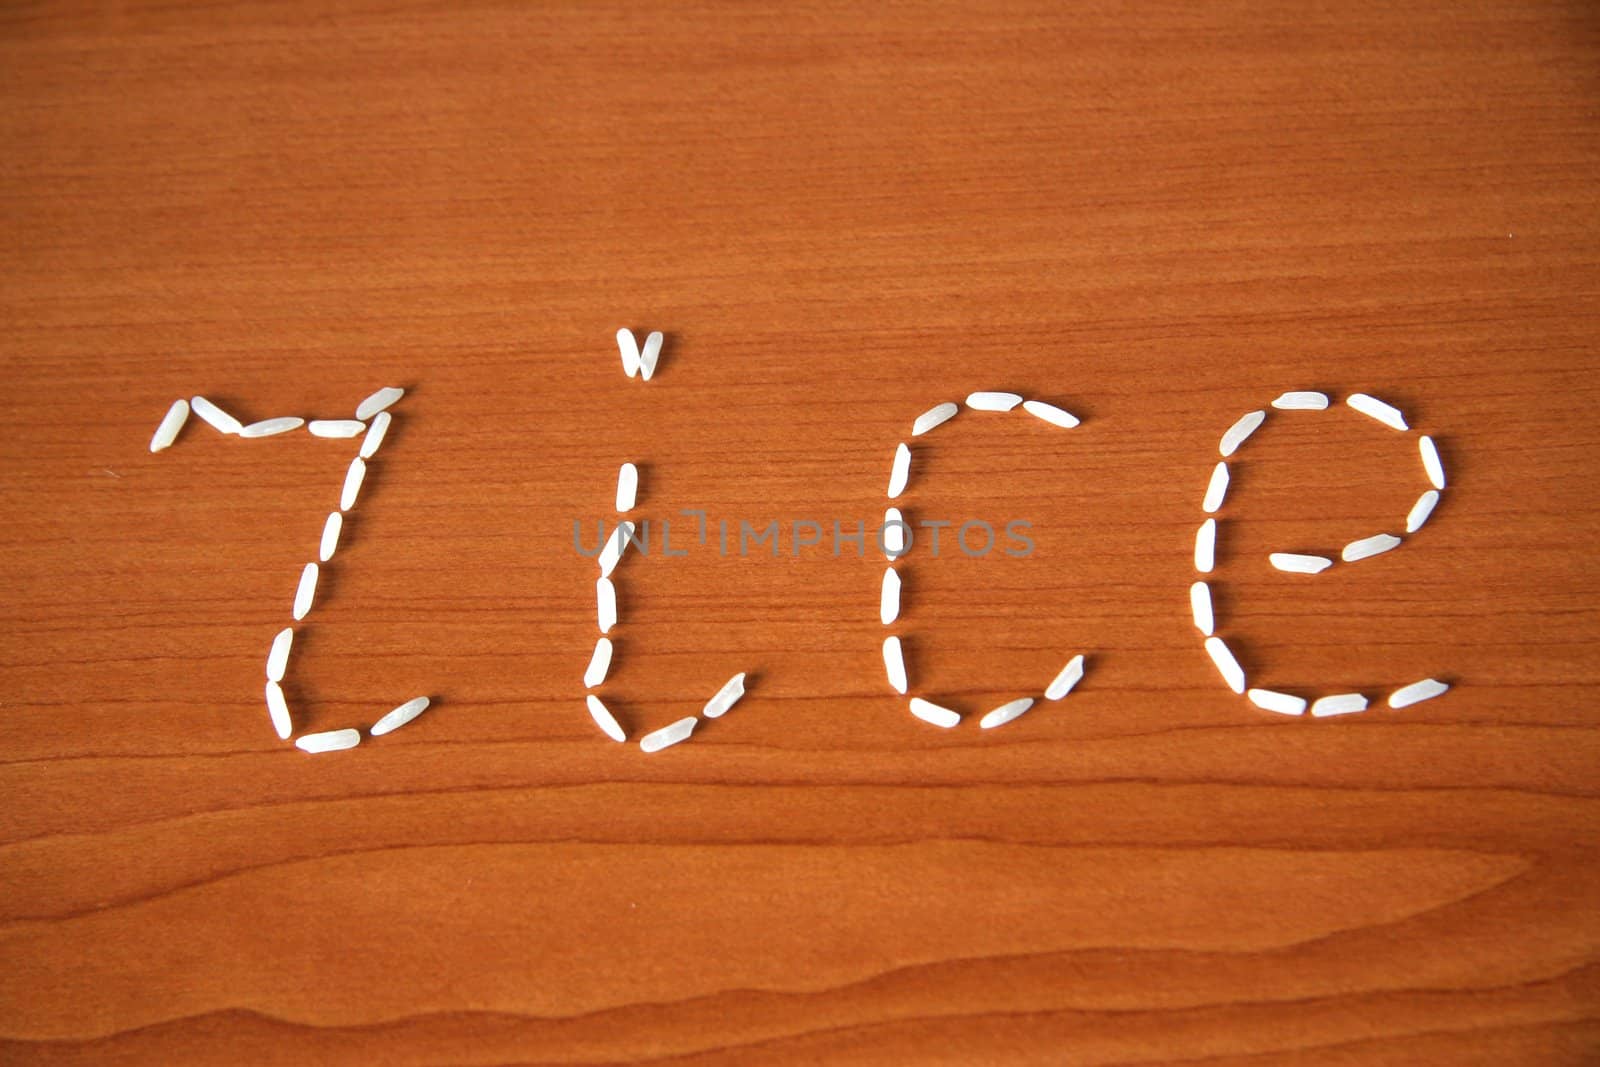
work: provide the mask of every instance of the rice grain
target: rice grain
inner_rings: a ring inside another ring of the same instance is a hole
[[[150,453],[156,453],[170,447],[185,423],[189,413],[189,405],[187,401],[180,399],[173,402],[163,417],[152,437],[149,447]]]
[[[356,747],[360,742],[360,733],[357,729],[348,728],[302,735],[295,743],[297,748],[309,753],[321,753],[346,750]]]
[[[693,732],[698,721],[695,716],[688,716],[650,733],[640,739],[640,748],[647,753],[653,753],[679,743],[689,738]]]
[[[1401,410],[1365,393],[1356,393],[1347,398],[1347,405],[1362,414],[1394,429],[1404,431],[1409,428]]]

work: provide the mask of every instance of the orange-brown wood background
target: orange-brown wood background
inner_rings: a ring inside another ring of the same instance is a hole
[[[0,1061],[24,1063],[1582,1064],[1600,1058],[1596,685],[1600,685],[1599,514],[1600,18],[1591,2],[860,5],[7,4],[0,19]],[[1398,524],[1424,483],[1414,441],[1348,411],[1274,416],[1238,456],[1215,580],[1222,625],[1256,684],[1312,694],[1447,678],[1451,693],[1413,708],[1312,721],[1264,713],[1223,688],[1188,617],[1192,538],[1219,433],[1240,414],[1291,388],[1376,392],[1438,438],[1453,481],[1433,521],[1397,552],[1309,579],[1272,572],[1268,551],[1327,549]],[[416,724],[345,753],[309,757],[274,738],[261,700],[262,665],[355,445],[299,435],[240,442],[192,420],[172,450],[151,456],[148,437],[173,398],[202,392],[243,416],[344,415],[381,384],[409,388],[295,649],[288,688],[302,730],[361,725],[418,692],[436,703]],[[966,714],[948,733],[913,720],[882,678],[878,555],[789,548],[790,523],[877,523],[891,454],[917,412],[975,389],[1015,389],[1082,414],[1071,432],[1015,415],[967,415],[916,442],[910,517],[1033,522],[1031,557],[908,556],[904,634],[915,689]],[[572,550],[572,521],[608,518],[618,462],[644,467],[641,516],[669,520],[684,557],[624,561],[617,664],[603,690],[634,736],[695,711],[732,672],[751,672],[750,695],[686,744],[653,756],[604,740],[585,715],[581,675],[594,640],[593,563]],[[680,509],[785,529],[781,555],[723,556],[694,542]],[[979,712],[1042,686],[1074,651],[1091,657],[1080,690],[995,732],[976,728]],[[625,379],[612,335],[621,324],[670,334],[655,381]]]

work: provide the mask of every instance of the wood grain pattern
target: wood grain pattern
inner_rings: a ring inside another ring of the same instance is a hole
[[[1600,679],[1596,337],[1600,316],[1600,21],[1589,3],[656,5],[12,5],[0,14],[0,612],[0,1061],[38,1063],[1584,1064],[1600,1058],[1596,731],[1589,699]],[[1267,552],[1327,548],[1398,524],[1424,484],[1413,441],[1344,411],[1271,419],[1236,462],[1216,582],[1218,609],[1255,685],[1377,693],[1431,673],[1456,688],[1413,709],[1303,722],[1261,712],[1222,688],[1187,617],[1192,539],[1218,436],[1235,417],[1286,389],[1372,390],[1438,438],[1453,482],[1433,522],[1400,551],[1304,580],[1271,571]],[[173,450],[152,457],[147,439],[171,399],[200,391],[242,415],[343,415],[379,384],[409,388],[295,651],[289,691],[304,730],[364,723],[418,692],[437,702],[417,724],[351,752],[311,758],[274,739],[261,703],[262,665],[354,446],[300,435],[242,443],[192,421]],[[893,447],[927,406],[989,387],[1055,400],[1086,420],[1063,432],[1018,415],[965,416],[916,443],[908,516],[1033,522],[1033,555],[908,557],[904,633],[915,686],[968,715],[949,733],[913,721],[882,680],[876,555],[788,550],[793,522],[877,522]],[[634,736],[692,712],[735,670],[752,672],[745,702],[657,757],[600,738],[584,715],[580,677],[593,641],[593,564],[572,550],[572,522],[607,516],[618,462],[642,464],[642,516],[668,520],[687,557],[624,562],[617,664],[605,691]],[[684,509],[786,529],[782,553],[727,558],[690,540]],[[1079,691],[988,734],[976,713],[1042,686],[1074,651],[1091,657]],[[626,381],[611,336],[620,324],[670,333],[657,379]]]

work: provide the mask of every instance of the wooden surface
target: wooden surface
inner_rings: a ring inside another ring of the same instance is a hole
[[[1594,689],[1600,681],[1596,428],[1600,239],[1600,19],[1590,3],[1341,4],[608,6],[17,4],[0,11],[0,502],[0,1061],[26,1063],[1581,1064],[1600,1059]],[[1257,685],[1317,693],[1445,677],[1455,689],[1433,703],[1314,722],[1263,713],[1221,686],[1187,614],[1193,532],[1219,434],[1240,414],[1293,387],[1378,393],[1439,439],[1453,481],[1433,522],[1397,552],[1312,579],[1276,574],[1264,557],[1395,529],[1424,483],[1412,440],[1344,410],[1273,419],[1238,456],[1215,583],[1223,626]],[[736,523],[877,522],[892,449],[921,410],[976,389],[1015,389],[1079,412],[1072,432],[1016,415],[965,415],[918,443],[908,516],[1033,522],[1031,557],[909,556],[904,634],[915,688],[968,716],[948,733],[913,720],[884,682],[876,613],[882,558],[821,550],[727,558],[693,543],[685,507]],[[355,445],[298,435],[240,442],[192,420],[174,449],[152,457],[148,437],[173,398],[202,392],[244,416],[343,415],[380,384],[409,388],[294,653],[289,690],[303,730],[363,724],[417,692],[436,706],[398,734],[315,758],[275,740],[261,701],[262,665]],[[616,464],[644,466],[643,515],[668,519],[685,557],[624,562],[617,666],[603,691],[635,736],[693,712],[735,670],[752,673],[743,704],[655,757],[603,739],[585,716],[581,678],[593,641],[593,563],[572,550],[571,522],[609,516]],[[978,712],[1041,687],[1074,651],[1091,656],[1081,689],[995,732],[977,729]],[[670,333],[655,381],[624,379],[611,335],[620,324]]]

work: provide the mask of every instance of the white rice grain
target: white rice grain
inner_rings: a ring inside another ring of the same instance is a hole
[[[1347,398],[1346,404],[1356,411],[1397,430],[1404,431],[1409,428],[1402,412],[1398,409],[1376,398],[1364,393],[1356,393]]]
[[[1290,573],[1317,574],[1331,566],[1333,561],[1328,558],[1314,555],[1291,553],[1270,553],[1269,562],[1275,569]]]
[[[1422,435],[1419,440],[1419,449],[1427,477],[1435,490],[1443,490],[1446,486],[1446,477],[1436,445],[1430,435]]]
[[[623,520],[617,524],[598,558],[601,577],[609,577],[619,562],[633,534],[634,526],[629,520]]]
[[[1077,417],[1061,408],[1042,401],[1030,400],[1024,402],[1022,406],[1025,411],[1053,426],[1070,429],[1079,425],[1080,421]]]
[[[305,565],[295,595],[293,607],[293,617],[297,622],[303,619],[312,607],[319,574],[319,568],[317,563],[312,562]]]
[[[1019,698],[995,708],[985,714],[980,721],[979,725],[981,729],[990,729],[1002,726],[1013,721],[1031,708],[1035,702],[1033,698]]]
[[[1236,693],[1241,694],[1245,692],[1245,673],[1229,647],[1221,638],[1213,636],[1206,639],[1205,649],[1229,688]]]
[[[1205,582],[1199,581],[1192,584],[1190,592],[1191,611],[1195,627],[1204,635],[1209,636],[1214,635],[1214,621],[1213,604],[1209,585]]]
[[[924,434],[954,417],[959,411],[959,406],[952,402],[945,402],[932,407],[917,417],[912,428],[912,436],[918,436]]]
[[[960,715],[953,710],[920,698],[912,698],[908,708],[915,717],[932,725],[947,729],[957,726],[960,721]]]
[[[341,491],[340,506],[340,511],[349,511],[355,503],[363,483],[366,472],[366,462],[359,456],[352,460],[347,472]]]
[[[305,425],[305,420],[297,417],[275,417],[249,424],[242,427],[238,433],[240,437],[250,439],[270,437],[295,430]]]
[[[360,435],[368,429],[366,423],[359,420],[312,420],[307,425],[308,431],[315,436],[334,439],[349,439]]]
[[[623,368],[627,377],[631,379],[637,375],[640,369],[640,355],[636,339],[631,329],[621,328],[617,332],[616,337]]]
[[[1077,654],[1069,661],[1047,687],[1044,694],[1047,700],[1057,701],[1069,694],[1085,674],[1085,657],[1081,654]]]
[[[1205,493],[1202,505],[1203,511],[1207,513],[1214,513],[1219,510],[1223,503],[1229,486],[1230,476],[1228,464],[1224,461],[1219,461],[1214,468]]]
[[[273,727],[280,740],[288,740],[292,732],[292,722],[284,694],[278,682],[269,680],[265,684],[265,699]]]
[[[294,635],[293,627],[282,629],[275,637],[268,656],[266,671],[268,679],[275,682],[281,682],[285,675]]]
[[[1363,712],[1368,708],[1368,699],[1361,693],[1344,693],[1321,697],[1313,703],[1310,710],[1313,717],[1326,717]]]
[[[890,567],[885,569],[882,581],[880,600],[880,620],[883,625],[889,625],[897,619],[900,611],[900,600],[902,580],[894,568]]]
[[[1308,703],[1306,699],[1282,692],[1267,689],[1251,688],[1246,695],[1251,702],[1262,709],[1285,715],[1299,716],[1305,712]]]
[[[892,561],[907,552],[907,536],[909,529],[900,510],[894,507],[886,509],[881,532],[881,543],[886,557]]]
[[[1273,401],[1271,406],[1280,410],[1326,410],[1330,404],[1327,394],[1315,391],[1293,391],[1283,393]]]
[[[163,417],[152,437],[149,447],[150,453],[156,453],[171,446],[187,419],[190,409],[187,401],[180,399],[173,402]]]
[[[689,738],[693,732],[698,721],[695,716],[687,716],[644,736],[640,741],[640,749],[647,753],[653,753],[679,743]]]
[[[361,459],[369,459],[377,452],[385,437],[393,418],[388,411],[379,413],[373,420],[360,446],[359,455]]]
[[[1430,489],[1421,494],[1407,516],[1406,525],[1406,534],[1416,533],[1428,520],[1440,499],[1440,492]]]
[[[1401,544],[1401,538],[1385,533],[1381,533],[1346,544],[1341,553],[1341,558],[1346,562],[1353,562],[1368,558],[1391,550]]]
[[[593,721],[604,733],[614,741],[621,743],[626,741],[626,734],[617,720],[602,701],[596,695],[590,694],[586,696],[586,705]]]
[[[636,503],[639,480],[638,469],[632,462],[625,462],[620,466],[617,483],[615,503],[615,510],[620,513],[631,511]]]
[[[973,410],[1003,412],[1009,411],[1023,402],[1023,398],[1018,394],[1006,392],[982,391],[969,394],[966,398],[966,405]]]
[[[334,511],[327,516],[319,547],[319,557],[322,562],[326,562],[332,558],[336,551],[342,529],[342,512]]]
[[[907,445],[903,442],[897,445],[893,459],[891,473],[886,495],[891,499],[899,497],[904,491],[908,483],[910,468],[911,454]]]
[[[1449,690],[1450,686],[1431,677],[1403,687],[1391,694],[1388,700],[1388,707],[1395,709],[1402,708],[1437,697]]]
[[[729,679],[703,707],[702,714],[709,719],[719,718],[740,700],[745,692],[745,672],[740,672]]]
[[[589,665],[586,669],[583,680],[586,688],[593,688],[603,683],[608,673],[613,653],[613,643],[603,635],[596,642]]]
[[[1236,421],[1222,436],[1219,446],[1220,455],[1224,458],[1231,456],[1264,422],[1267,413],[1263,410],[1256,410],[1246,414]]]
[[[369,734],[374,737],[383,736],[396,730],[417,718],[430,706],[430,699],[424,695],[408,701],[385,714],[370,728]]]
[[[599,631],[605,635],[616,624],[618,616],[616,590],[614,585],[607,577],[600,577],[596,582],[597,600],[597,618]]]
[[[397,387],[385,387],[376,391],[363,400],[358,406],[355,413],[355,419],[362,421],[366,421],[393,405],[404,395],[404,390]]]
[[[665,336],[659,331],[652,331],[647,337],[644,345],[640,352],[639,361],[640,376],[643,381],[649,381],[653,376],[657,367]]]
[[[346,750],[356,747],[360,742],[360,732],[352,728],[341,729],[304,735],[295,741],[297,748],[309,753],[321,753]]]
[[[1206,519],[1197,530],[1194,555],[1194,564],[1197,571],[1203,573],[1209,573],[1213,570],[1215,562],[1215,549],[1217,530],[1217,523],[1215,519]]]
[[[221,433],[229,435],[236,435],[242,430],[242,422],[204,397],[198,395],[191,398],[190,403],[192,412]]]
[[[887,679],[891,687],[903,696],[908,690],[908,681],[900,638],[892,635],[883,640],[882,653],[885,666]]]

